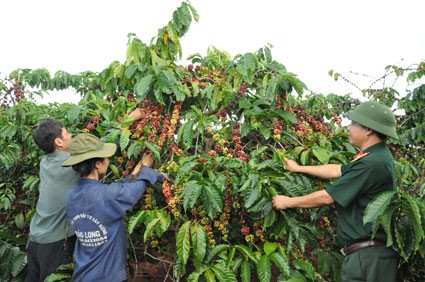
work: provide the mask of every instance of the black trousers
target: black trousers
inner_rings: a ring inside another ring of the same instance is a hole
[[[46,244],[41,244],[29,241],[27,252],[27,272],[25,282],[42,282],[49,275],[56,272],[57,267],[63,264],[67,264],[72,262],[76,238],[76,236],[71,236],[69,238]]]

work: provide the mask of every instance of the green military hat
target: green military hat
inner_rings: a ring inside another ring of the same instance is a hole
[[[396,124],[396,120],[392,110],[388,107],[377,102],[371,101],[366,101],[357,106],[355,110],[350,113],[350,119],[353,121],[382,134],[395,139],[399,139],[398,138],[395,128]]]
[[[71,156],[64,162],[62,166],[71,166],[92,158],[103,158],[110,157],[115,154],[117,148],[116,144],[107,143],[103,143],[99,138],[91,134],[86,133],[82,133],[72,139],[69,145],[69,152]]]

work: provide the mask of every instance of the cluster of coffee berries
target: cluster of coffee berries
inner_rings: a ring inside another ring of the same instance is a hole
[[[205,230],[207,234],[207,236],[209,240],[209,242],[212,248],[214,248],[216,246],[216,242],[213,231],[212,232],[212,228],[211,225],[207,224],[209,225],[205,225]]]
[[[148,187],[150,188],[147,188],[146,193],[145,193],[143,201],[144,201],[144,209],[147,210],[151,210],[155,208],[156,208],[156,201],[154,196],[154,190],[152,187]]]
[[[20,85],[19,81],[15,79],[11,80],[6,81],[6,84],[12,84],[12,86],[11,86],[2,93],[0,94],[2,95],[0,98],[1,103],[1,107],[5,108],[9,108],[9,107],[18,103],[25,98],[24,92]],[[0,80],[0,85],[3,84],[2,80],[1,82]]]
[[[286,93],[282,94],[281,93],[277,93],[276,96],[276,109],[284,109],[284,106],[283,101],[287,101],[287,95]]]
[[[170,122],[170,126],[167,131],[168,135],[168,138],[173,139],[180,116],[182,104],[181,102],[177,102],[174,106],[171,119]]]
[[[189,64],[185,70],[183,66],[180,66],[180,69],[187,71],[183,79],[183,84],[187,85],[189,89],[193,88],[193,84],[198,84],[200,89],[205,89],[209,85],[215,84],[216,85],[220,85],[226,81],[226,77],[223,69],[217,70],[209,71],[207,67],[198,65],[196,67],[192,64]]]
[[[164,180],[162,186],[162,190],[167,202],[167,205],[170,212],[176,218],[180,218],[181,216],[179,204],[181,200],[178,196],[180,192],[180,188],[179,187],[175,188],[174,185],[170,184],[168,180]]]
[[[282,118],[279,117],[276,122],[274,126],[273,137],[273,138],[275,141],[279,141],[281,137],[283,126],[283,122]]]
[[[143,117],[133,123],[129,128],[132,133],[132,139],[144,139],[147,137],[147,141],[157,145],[161,149],[167,142],[171,142],[170,147],[173,152],[174,153],[179,156],[183,153],[182,151],[175,142],[175,133],[178,127],[182,103],[178,102],[174,105],[173,110],[171,115],[163,116],[163,105],[159,103],[151,103],[149,99],[146,99],[137,105],[138,108],[142,109]],[[144,136],[144,132],[149,132],[148,136]],[[119,118],[118,121],[121,122],[122,118]]]
[[[99,117],[96,116],[92,118],[91,119],[88,123],[86,127],[88,131],[91,131],[96,129],[98,125],[99,121]]]
[[[249,162],[249,156],[244,150],[242,144],[240,126],[242,126],[238,123],[233,126],[233,135],[232,139],[233,143],[233,148],[231,148],[231,143],[227,140],[220,138],[220,134],[218,133],[213,134],[213,140],[216,141],[216,146],[215,144],[214,149],[209,151],[208,155],[215,158],[219,154],[221,154],[227,158],[238,158],[245,162]]]
[[[221,214],[220,219],[221,220],[215,220],[214,223],[214,227],[218,229],[221,233],[221,239],[224,241],[228,241],[228,230],[229,222],[225,214]]]
[[[181,156],[183,153],[183,152],[178,146],[176,143],[177,142],[173,142],[169,144],[170,147],[173,153],[177,156]]]
[[[255,236],[258,237],[263,243],[265,240],[265,235],[262,227],[262,223],[261,222],[257,222],[253,224],[253,227],[255,231]]]
[[[315,118],[307,113],[304,107],[300,106],[292,107],[288,110],[292,113],[297,117],[298,123],[294,125],[297,137],[303,137],[310,134],[314,131],[323,133],[324,135],[328,136],[332,133],[328,127],[328,124],[324,121],[323,117],[319,116]],[[308,124],[310,128],[307,127]]]
[[[216,113],[216,115],[217,119],[221,121],[221,122],[225,122],[227,117],[227,113],[228,114],[226,109],[222,109],[220,110]]]
[[[167,174],[172,173],[176,173],[179,168],[178,164],[177,163],[173,161],[169,161],[166,166],[166,170]]]
[[[239,98],[240,98],[244,97],[245,93],[247,90],[249,84],[247,82],[243,82],[240,87],[237,94]]]
[[[170,116],[166,116],[164,120],[164,123],[163,128],[161,132],[161,134],[158,140],[157,144],[160,149],[162,148],[165,142],[168,138],[168,132],[170,128],[170,124],[171,118]]]
[[[162,104],[156,103],[150,105],[150,110],[151,114],[150,119],[150,131],[148,139],[148,141],[152,143],[156,143],[157,133],[160,128],[161,124],[161,113],[163,108]]]
[[[332,113],[332,118],[336,124],[340,127],[342,126],[341,123],[341,118],[334,113]]]
[[[241,132],[240,130],[241,126],[238,122],[238,124],[235,124],[233,130],[233,136],[232,140],[234,143],[235,144],[234,151],[235,156],[242,160],[242,161],[247,162],[249,161],[249,156],[243,149],[241,142]]]
[[[136,102],[136,98],[134,94],[132,93],[128,93],[127,97],[127,101],[128,103],[132,103]],[[121,94],[122,96],[122,91]]]

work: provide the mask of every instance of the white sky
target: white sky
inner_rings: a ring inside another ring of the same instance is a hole
[[[272,52],[274,59],[285,65],[289,71],[294,72],[312,91],[322,93],[349,93],[360,95],[355,88],[342,81],[335,82],[328,74],[330,68],[347,76],[362,88],[368,87],[373,80],[351,74],[350,70],[377,78],[383,75],[385,66],[392,64],[405,66],[425,60],[425,37],[423,29],[425,2],[421,0],[358,0],[354,1],[320,0],[264,0],[260,1],[238,0],[191,0],[200,17],[199,23],[193,22],[188,34],[182,39],[183,59],[194,53],[205,55],[209,45],[230,53],[232,57],[239,53],[254,52],[269,43],[273,45]],[[16,68],[47,68],[52,74],[58,70],[76,73],[88,70],[102,71],[114,60],[123,62],[125,58],[127,34],[131,32],[147,44],[157,34],[157,30],[165,26],[172,17],[172,12],[181,4],[181,0],[76,0],[70,1],[48,0],[7,0],[1,2],[0,26],[2,39],[0,45],[0,71],[2,78]],[[49,97],[43,101],[79,101],[72,93],[67,92]]]

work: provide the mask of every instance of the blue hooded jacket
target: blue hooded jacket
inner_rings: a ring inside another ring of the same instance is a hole
[[[67,193],[66,204],[67,217],[73,227],[78,238],[75,249],[75,258],[76,262],[73,275],[73,282],[89,282],[93,281],[100,282],[106,281],[111,282],[127,280],[126,266],[127,248],[126,228],[123,219],[127,210],[133,207],[141,197],[148,186],[164,179],[164,175],[144,165],[135,182],[130,182],[130,177],[125,178],[122,182],[117,182],[109,184],[103,184],[97,180],[89,179],[79,179],[73,188]]]

